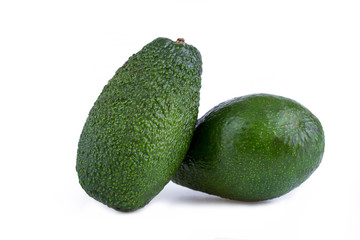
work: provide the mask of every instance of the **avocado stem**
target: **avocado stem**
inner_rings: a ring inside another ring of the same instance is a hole
[[[178,38],[175,42],[175,44],[185,44],[185,42],[184,38]]]

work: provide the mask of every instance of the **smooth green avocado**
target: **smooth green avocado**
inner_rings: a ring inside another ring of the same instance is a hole
[[[137,53],[131,56],[104,88],[91,109],[82,131],[78,144],[76,168],[81,186],[88,195],[112,208],[122,211],[133,211],[146,205],[153,197],[157,195],[172,178],[185,156],[191,141],[197,119],[201,83],[202,63],[200,52],[193,46],[185,43],[183,39],[179,39],[175,42],[165,38],[158,38],[145,46]]]
[[[255,94],[229,100],[215,107],[198,120],[191,145],[185,159],[172,180],[176,183],[192,189],[230,199],[246,201],[259,201],[278,197],[294,189],[306,180],[318,167],[322,159],[325,143],[323,130],[320,122],[308,109],[291,99],[267,94]]]

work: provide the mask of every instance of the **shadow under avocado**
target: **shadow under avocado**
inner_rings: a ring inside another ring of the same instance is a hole
[[[194,204],[200,204],[202,205],[207,204],[211,205],[215,204],[236,205],[246,205],[253,206],[270,204],[273,200],[272,199],[263,201],[254,201],[256,202],[234,200],[220,197],[201,192],[186,188],[182,186],[171,183],[170,182],[156,198],[156,201],[164,201],[179,204],[179,203]]]

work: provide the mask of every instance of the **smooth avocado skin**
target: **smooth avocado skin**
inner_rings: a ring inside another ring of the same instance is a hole
[[[192,142],[185,159],[174,177],[171,181],[189,188],[226,198],[244,201],[260,201],[275,198],[287,193],[301,184],[316,170],[322,159],[325,144],[324,133],[320,121],[306,108],[293,100],[279,96],[267,94],[254,94],[229,100],[215,107],[198,120]]]
[[[78,144],[76,168],[80,184],[88,195],[112,208],[122,211],[133,211],[146,205],[153,197],[157,195],[172,178],[185,156],[191,141],[197,119],[201,83],[202,63],[200,52],[194,47],[185,43],[183,39],[179,39],[175,42],[166,38],[158,38],[145,46],[137,53],[130,57],[103,89],[90,111],[82,131]]]

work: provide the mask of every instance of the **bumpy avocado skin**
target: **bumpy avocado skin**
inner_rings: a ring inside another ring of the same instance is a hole
[[[157,38],[128,59],[104,88],[91,109],[82,131],[78,145],[76,168],[81,186],[90,196],[112,208],[122,211],[132,211],[144,206],[163,189],[178,169],[189,147],[197,119],[201,82],[202,64],[200,52],[194,47],[188,44],[175,42],[165,38]]]
[[[208,112],[198,121],[191,145],[184,161],[172,180],[176,183],[193,189],[226,198],[245,201],[260,201],[278,197],[290,191],[305,181],[318,167],[322,159],[325,144],[324,133],[320,121],[307,109],[298,103],[288,98],[266,94],[255,94],[236,98],[220,104]]]

